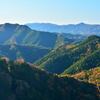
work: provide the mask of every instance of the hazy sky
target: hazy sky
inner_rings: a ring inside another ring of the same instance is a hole
[[[60,24],[78,23],[80,22],[93,23],[100,24],[100,0],[0,0],[0,23],[10,22],[13,23],[21,23],[21,24],[33,22],[48,22]]]

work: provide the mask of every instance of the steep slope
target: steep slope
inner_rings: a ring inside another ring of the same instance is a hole
[[[99,93],[100,91],[100,66],[98,67],[92,68],[89,70],[85,70],[78,73],[72,75],[70,74],[60,74],[59,77],[72,77],[80,81],[91,83],[96,85],[98,89]]]
[[[79,34],[88,35],[95,35],[93,34],[98,35],[100,36],[100,25],[95,25],[94,23],[94,25],[82,23],[76,24],[63,25],[59,25],[48,23],[30,23],[25,25],[29,26],[32,30],[33,29],[43,31],[50,32],[65,33],[77,34],[75,33]]]
[[[82,82],[80,82],[72,78],[58,78],[58,77],[45,72],[35,68],[32,66],[28,64],[24,63],[20,64],[16,62],[16,63],[11,62],[7,62],[4,60],[0,60],[0,99],[3,100],[74,100],[99,100],[99,93],[97,89],[94,85]]]
[[[71,45],[70,46],[66,45],[68,46],[65,45],[60,48],[57,49],[51,52],[46,56],[44,58],[37,62],[37,65],[41,66],[39,67],[42,68],[50,72],[55,73],[61,73],[67,69],[68,67],[70,70],[70,66],[74,65],[72,66],[74,66],[75,62],[77,64],[76,62],[81,62],[82,60],[80,59],[86,60],[82,62],[85,63],[85,61],[87,65],[89,63],[90,67],[89,65],[87,69],[100,64],[99,61],[100,56],[97,54],[99,52],[100,54],[100,37],[96,36],[90,36],[90,37],[78,45],[73,45],[75,46]],[[91,60],[94,59],[94,65],[95,63],[96,65],[94,66],[92,62],[92,64],[91,65]],[[87,68],[83,66],[85,65],[84,63],[83,65],[82,71],[84,67],[85,69]],[[96,58],[97,61],[95,61]],[[98,55],[97,57],[95,56]],[[96,51],[97,49],[97,52]],[[89,62],[88,61],[89,59]],[[81,66],[81,63],[80,64]]]
[[[35,46],[31,46],[19,45],[0,45],[0,54],[1,56],[5,56],[11,59],[12,60],[14,60],[22,58],[23,59],[27,62],[31,62],[31,63],[36,61],[37,60],[41,59],[41,58],[49,52],[51,51],[48,49]]]
[[[5,23],[7,24],[0,25],[0,43],[3,44],[11,44],[26,45],[33,45],[49,48],[53,48],[54,46],[57,35],[55,34],[54,34],[47,32],[41,32],[32,30],[28,27],[23,25],[13,24]]]
[[[37,31],[33,30],[28,27],[24,25],[15,24],[5,23],[6,24],[1,24],[0,27],[0,55],[6,56],[13,60],[14,60],[19,57],[18,56],[22,57],[25,61],[31,62],[35,62],[35,61],[40,59],[41,58],[51,50],[57,48],[62,45],[65,44],[74,44],[78,43],[84,39],[85,37],[86,36],[78,35],[66,34],[66,35],[62,33],[62,34],[53,33],[47,32]]]
[[[74,78],[79,80],[82,81],[94,84],[97,86],[99,93],[100,91],[100,65],[99,67],[93,68],[89,70],[83,71],[74,75],[71,76],[74,77]]]
[[[79,80],[91,83],[96,84],[100,90],[100,65],[99,67],[93,68],[89,70],[83,71],[79,73],[72,75],[72,77],[76,78],[74,79],[79,79]]]
[[[98,50],[97,50],[90,55],[82,58],[76,62],[67,69],[65,70],[63,74],[65,73],[72,74],[79,72],[83,70],[86,70],[97,67],[98,66],[100,66],[100,49]]]
[[[1,24],[0,27],[0,44],[3,43],[10,38],[11,38],[11,37],[14,33],[16,29],[19,25],[17,24],[11,24],[5,23],[7,24]]]
[[[59,37],[57,33],[52,33],[48,32],[38,31],[33,30],[26,26],[25,25],[13,24],[5,23],[7,24],[1,24],[0,27],[0,44],[7,44],[11,45],[9,44],[25,45],[36,46],[48,48],[50,49],[55,48],[55,45],[57,48],[56,42],[57,44],[58,39],[60,44],[65,43],[63,44],[68,43],[78,42],[82,40],[83,38],[84,40],[84,36],[78,35],[73,35],[69,34],[67,35],[66,33],[66,36],[61,34],[61,36]],[[60,38],[59,40],[60,37],[64,38],[61,41],[61,43],[60,42]],[[72,37],[74,38],[71,38]]]

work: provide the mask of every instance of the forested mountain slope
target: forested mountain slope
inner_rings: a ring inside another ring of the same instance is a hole
[[[99,55],[100,51],[100,37],[96,36],[91,36],[89,37],[78,45],[71,45],[67,46],[65,45],[55,50],[54,50],[51,52],[46,56],[42,59],[36,63],[36,64],[40,66],[40,68],[41,68],[53,73],[62,73],[63,71],[71,73],[75,73],[81,71],[81,70],[90,69],[91,67],[95,67],[100,65],[100,53]],[[68,71],[65,71],[66,70]]]
[[[82,82],[80,82],[72,78],[66,78],[68,77],[62,78],[57,77],[59,76],[52,75],[44,71],[42,71],[36,68],[33,67],[35,66],[25,63],[13,62],[2,59],[1,61],[0,59],[0,99],[3,100],[67,100],[65,99],[70,100],[99,100],[99,93],[97,89],[94,85]]]

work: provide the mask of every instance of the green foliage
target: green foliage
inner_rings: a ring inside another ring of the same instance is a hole
[[[67,70],[65,70],[63,74],[65,73],[72,74],[83,71],[83,70],[87,70],[95,67],[100,66],[100,50],[96,50],[96,51],[92,53],[92,54],[85,57],[79,60],[74,64],[70,66]]]
[[[55,75],[50,74],[44,71],[42,71],[38,69],[33,66],[26,63],[18,64],[20,63],[15,63],[11,61],[9,62],[5,62],[5,66],[4,63],[4,61],[1,61],[0,64],[0,69],[1,67],[0,74],[0,99],[3,100],[74,100],[99,100],[98,93],[98,92],[95,86],[93,85],[81,82],[78,81],[72,78],[60,78]],[[6,70],[5,68],[6,66]]]
[[[75,46],[71,48],[67,48],[67,45],[65,45],[51,52],[46,56],[44,58],[37,62],[37,65],[39,65],[41,69],[42,68],[50,72],[55,73],[62,73],[63,71],[67,72],[69,71],[70,74],[70,70],[72,74],[73,73],[78,72],[85,69],[89,69],[93,67],[99,66],[100,65],[99,61],[100,57],[98,53],[100,53],[100,46],[99,48],[100,42],[100,37],[96,36],[90,36],[90,37],[78,45]],[[68,68],[68,71],[66,71],[64,70],[67,70]],[[95,61],[94,62],[94,63],[91,62]]]

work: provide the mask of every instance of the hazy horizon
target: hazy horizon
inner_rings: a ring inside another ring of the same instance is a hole
[[[100,25],[99,23],[91,23],[82,22],[70,23],[66,23],[62,24],[51,22],[34,22],[22,23],[10,22],[3,22],[5,23],[0,23],[1,24],[8,24],[6,23],[13,24],[17,24],[22,25],[35,24],[49,24],[60,25],[58,26],[62,25],[60,26],[65,25],[75,25],[82,24],[83,23],[83,24],[96,25]]]
[[[24,1],[26,0],[0,0],[0,24],[7,23],[17,23],[21,24],[32,23],[50,23],[62,25],[71,24],[85,23],[90,24],[100,24],[99,19],[100,21],[100,15],[99,10],[100,12],[100,5],[99,7],[100,1],[100,0],[66,0],[32,0]]]

